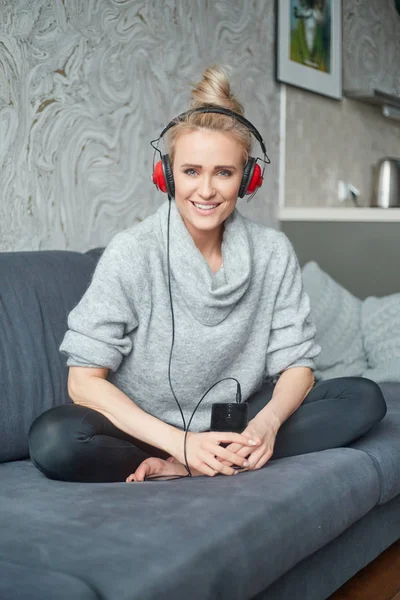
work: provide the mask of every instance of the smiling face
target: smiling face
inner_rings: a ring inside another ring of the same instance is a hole
[[[203,130],[183,132],[176,141],[175,150],[172,167],[175,185],[175,198],[178,209],[187,227],[193,238],[220,231],[223,223],[235,208],[243,172],[244,160],[244,151],[242,146],[233,136],[221,131]]]

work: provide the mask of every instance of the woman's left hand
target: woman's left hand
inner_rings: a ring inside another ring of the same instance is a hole
[[[247,457],[249,466],[239,471],[250,470],[257,470],[264,466],[272,456],[274,448],[277,433],[279,429],[279,423],[275,415],[271,414],[266,417],[257,416],[249,422],[242,434],[256,441],[258,440],[262,443],[254,448],[235,443],[231,444],[226,448],[242,457]],[[232,465],[230,463],[223,461],[226,464]]]

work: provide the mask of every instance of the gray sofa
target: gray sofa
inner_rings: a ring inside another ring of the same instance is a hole
[[[225,600],[323,600],[400,537],[400,384],[381,383],[389,413],[375,429],[349,447],[272,461],[264,469],[231,477],[203,477],[165,482],[94,484],[65,483],[46,479],[29,460],[27,434],[34,417],[52,406],[70,401],[67,395],[67,368],[58,348],[66,328],[67,315],[85,291],[98,256],[96,251],[86,254],[64,251],[0,253],[0,600],[96,600],[154,600],[158,599]]]

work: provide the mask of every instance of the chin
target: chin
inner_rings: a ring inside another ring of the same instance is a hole
[[[192,226],[197,229],[203,231],[213,230],[219,227],[225,221],[225,217],[221,218],[212,218],[204,219],[201,217],[198,218],[194,217],[194,218],[190,216],[185,218],[186,221],[191,223]]]

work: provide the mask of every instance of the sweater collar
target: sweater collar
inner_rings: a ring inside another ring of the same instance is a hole
[[[225,225],[222,243],[222,256],[225,279],[219,286],[215,287],[215,277],[206,260],[196,246],[180,214],[175,201],[171,200],[170,232],[170,259],[172,295],[177,293],[197,320],[207,326],[217,325],[227,317],[248,289],[251,276],[251,245],[244,217],[235,209],[225,221]],[[158,226],[166,258],[169,200],[158,209]]]

